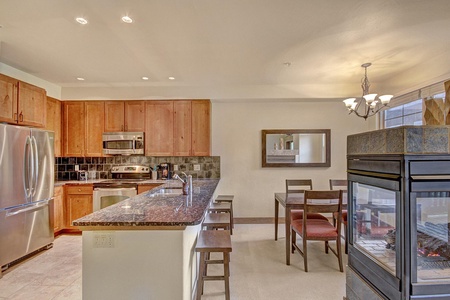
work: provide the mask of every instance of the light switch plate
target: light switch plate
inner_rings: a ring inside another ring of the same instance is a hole
[[[114,248],[115,244],[115,238],[114,233],[110,232],[104,232],[102,233],[98,233],[94,234],[93,248]]]
[[[75,165],[75,171],[79,171],[79,165]]]
[[[194,164],[194,171],[200,171],[200,165],[198,164]]]
[[[174,171],[178,171],[178,165],[174,165],[173,167]]]

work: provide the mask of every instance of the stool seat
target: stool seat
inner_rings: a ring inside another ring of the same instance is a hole
[[[230,221],[230,232],[232,235],[234,225],[233,216],[232,203],[218,203],[212,202],[209,207],[208,210],[209,213],[229,213],[230,215],[229,219]]]
[[[234,195],[218,195],[215,200],[215,202],[232,202],[234,199]]]
[[[230,213],[207,213],[204,220],[202,226],[207,228],[208,229],[216,229],[221,228],[226,230],[230,230]]]
[[[224,280],[225,284],[225,296],[226,300],[230,300],[229,278],[230,274],[229,267],[229,254],[232,250],[231,239],[229,230],[201,230],[199,233],[195,249],[196,252],[200,252],[199,265],[199,269],[197,279],[197,284],[196,299],[200,300],[203,293],[204,280]],[[223,264],[224,268],[224,274],[211,276],[207,274],[207,264]],[[210,260],[210,252],[218,252],[223,254],[223,260]]]

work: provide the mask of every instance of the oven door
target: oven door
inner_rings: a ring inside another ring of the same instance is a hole
[[[93,211],[96,211],[124,200],[137,195],[137,191],[135,187],[131,188],[94,188],[93,195]]]

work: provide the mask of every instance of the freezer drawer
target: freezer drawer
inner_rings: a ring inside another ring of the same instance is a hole
[[[53,226],[53,199],[50,200],[37,202],[7,210],[0,211],[0,235],[1,239],[0,248],[0,266],[3,266],[32,252],[50,244],[54,241]]]

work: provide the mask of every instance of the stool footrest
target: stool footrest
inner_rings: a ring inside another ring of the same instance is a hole
[[[205,263],[208,264],[223,264],[224,262],[224,260],[206,260]]]
[[[203,276],[203,280],[210,280],[208,281],[217,280],[224,280],[225,278],[225,276]]]

